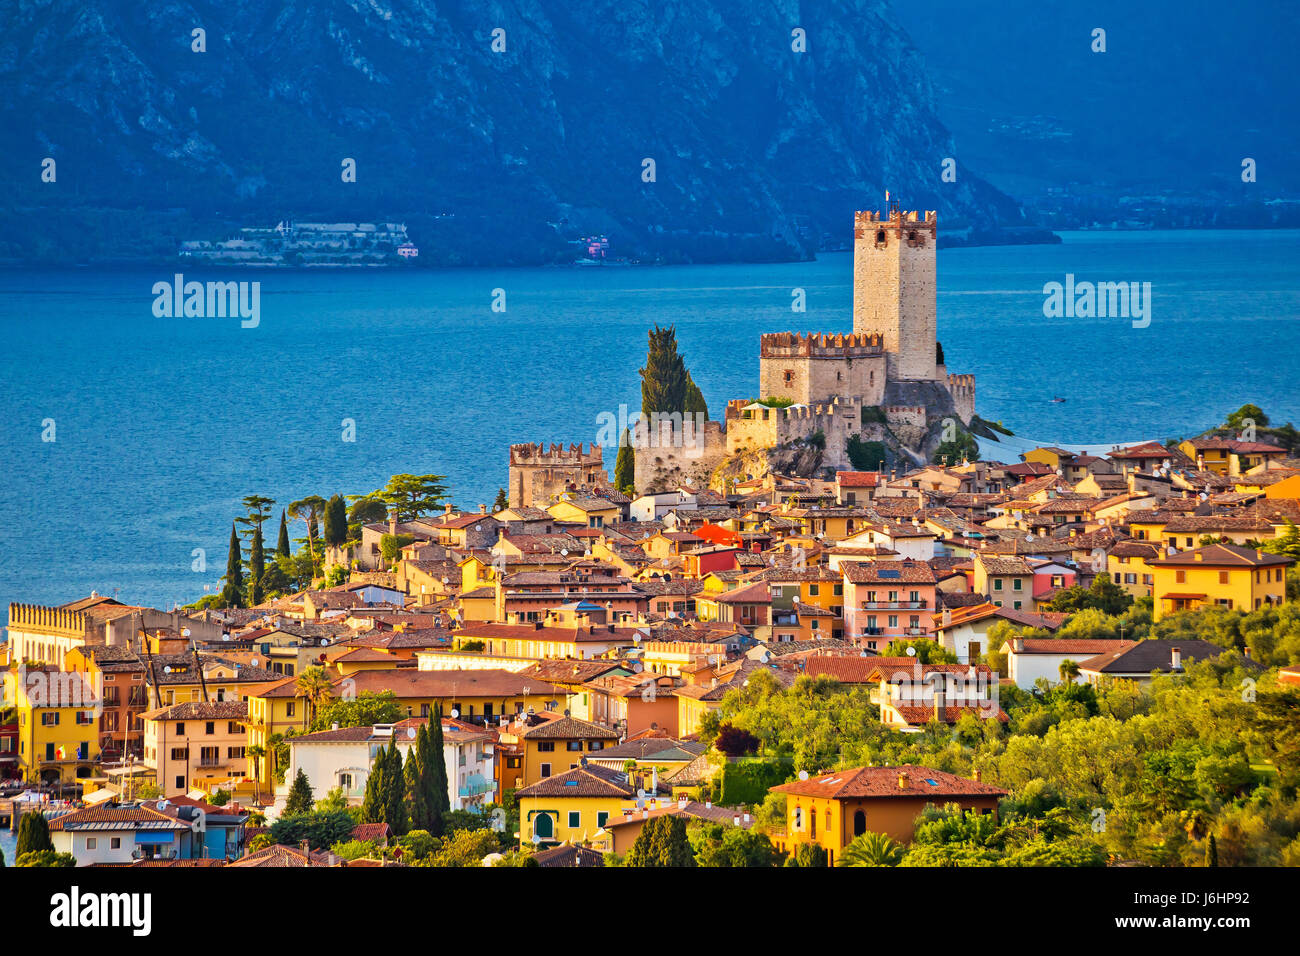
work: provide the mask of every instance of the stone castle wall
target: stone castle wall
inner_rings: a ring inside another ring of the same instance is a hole
[[[762,335],[760,346],[760,398],[776,397],[802,404],[823,402],[834,396],[860,396],[870,404],[877,404],[883,396],[887,364],[880,335],[838,334],[806,334],[786,332]]]
[[[681,484],[697,487],[708,487],[709,477],[727,455],[727,442],[722,422],[705,420],[702,427],[688,417],[680,423],[661,422],[656,430],[643,419],[633,428],[636,491],[641,494],[671,490]]]

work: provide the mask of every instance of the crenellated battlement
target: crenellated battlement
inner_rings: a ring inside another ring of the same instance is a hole
[[[9,617],[8,626],[9,630],[32,631],[39,633],[75,637],[85,636],[86,631],[86,618],[83,612],[66,610],[62,608],[16,603],[10,603],[9,608]]]
[[[603,465],[603,454],[601,446],[593,443],[589,452],[584,452],[584,443],[569,443],[567,449],[563,443],[552,443],[548,446],[542,443],[528,443],[510,445],[510,464],[542,466]]]
[[[872,225],[891,225],[924,224],[933,227],[937,226],[937,213],[933,210],[927,210],[922,213],[914,210],[906,211],[897,208],[893,208],[883,215],[879,211],[865,210],[856,211],[854,219],[855,227],[862,227]]]
[[[873,356],[883,354],[883,336],[875,333],[814,333],[779,332],[763,334],[760,339],[760,356],[764,358],[793,358],[798,357],[838,359]]]

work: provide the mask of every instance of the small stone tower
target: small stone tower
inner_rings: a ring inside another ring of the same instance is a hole
[[[855,214],[853,301],[853,332],[882,335],[890,382],[940,380],[936,357],[936,253],[937,221],[936,212],[902,212],[895,202],[884,215],[873,211],[860,211]]]
[[[508,506],[513,508],[522,507],[546,508],[558,495],[570,490],[590,491],[610,488],[609,476],[604,468],[602,448],[594,443],[587,452],[582,443],[565,445],[553,443],[549,445],[526,443],[510,446]]]

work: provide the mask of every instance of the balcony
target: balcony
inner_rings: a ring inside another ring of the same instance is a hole
[[[898,609],[917,610],[926,608],[928,603],[925,599],[915,601],[868,601],[862,602],[861,609],[868,610],[879,610]]]

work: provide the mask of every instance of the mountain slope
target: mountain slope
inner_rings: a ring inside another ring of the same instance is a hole
[[[129,0],[25,0],[0,9],[0,89],[4,89],[0,177],[14,227],[0,255],[81,255],[174,249],[173,240],[219,234],[231,224],[270,225],[283,216],[405,220],[438,261],[529,261],[557,254],[557,233],[545,223],[566,220],[565,230],[609,232],[615,253],[689,258],[788,257],[826,233],[847,240],[853,208],[879,205],[887,187],[914,208],[937,208],[945,220],[1020,221],[1015,203],[961,167],[957,183],[940,183],[940,162],[955,151],[937,117],[924,65],[884,0],[831,0],[814,4],[752,0],[591,1],[578,5],[551,0],[415,0],[405,3],[285,0],[273,14],[250,0],[142,5]],[[47,155],[58,161],[57,184],[40,182],[40,161]],[[191,30],[206,29],[207,52],[191,53]],[[341,182],[342,159],[356,159],[357,182]],[[794,27],[807,31],[807,53],[790,49]],[[505,53],[490,49],[495,28],[505,29]],[[656,161],[656,182],[641,181],[646,158]]]

